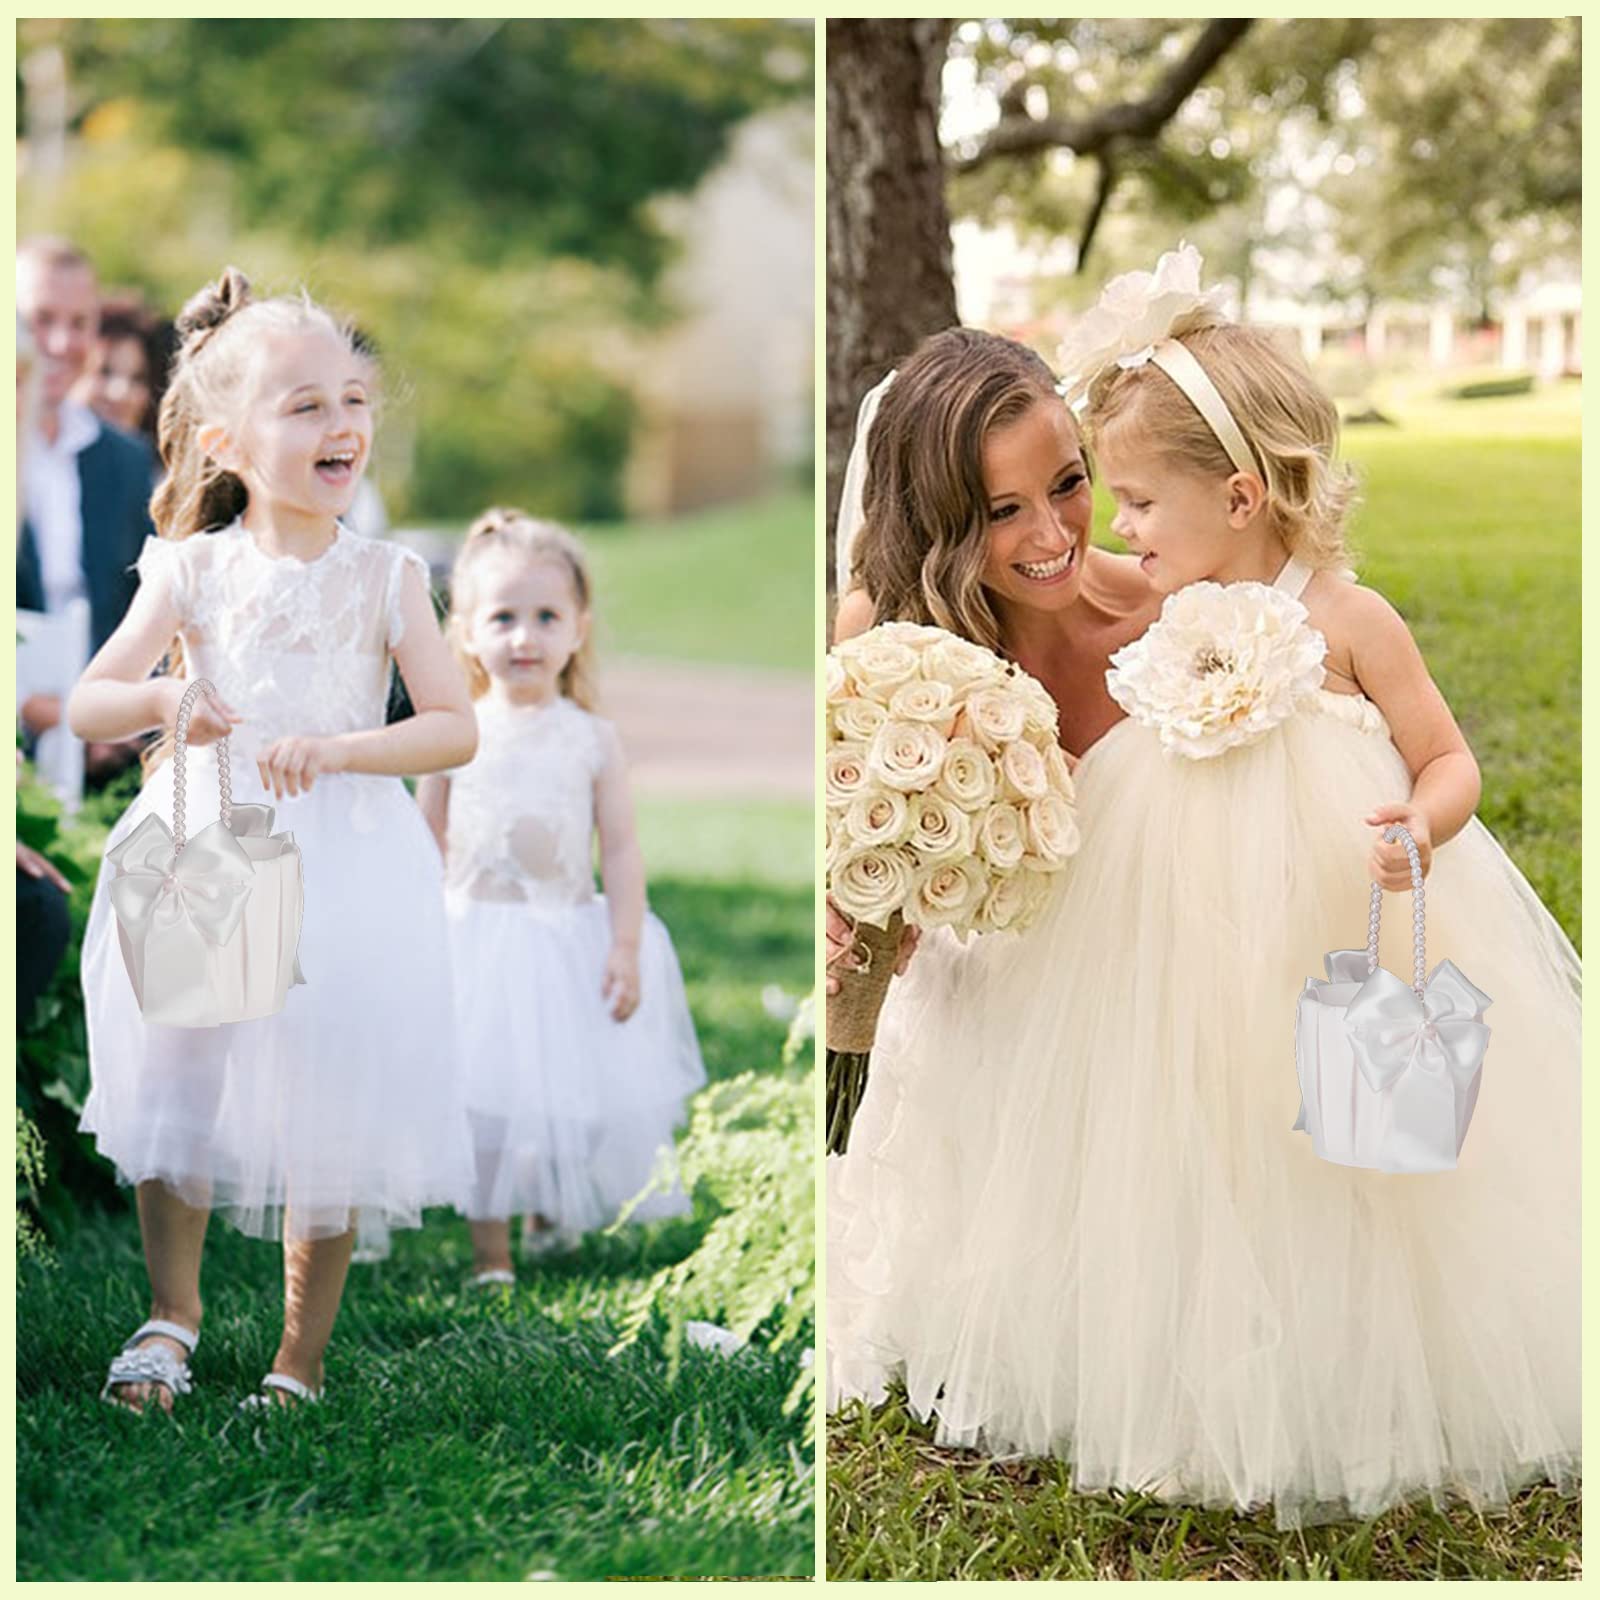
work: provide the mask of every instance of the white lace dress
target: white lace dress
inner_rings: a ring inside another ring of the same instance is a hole
[[[309,794],[275,801],[260,785],[255,756],[280,735],[346,733],[384,725],[390,653],[401,639],[401,589],[428,581],[420,559],[399,547],[340,530],[328,551],[312,562],[267,557],[239,525],[179,542],[150,539],[139,560],[141,581],[167,590],[178,613],[188,672],[209,678],[244,719],[231,737],[233,799],[276,806],[276,828],[292,832],[304,856],[305,908],[298,958],[305,978],[276,1015],[207,1030],[145,1024],[120,953],[104,865],[81,951],[93,1086],[81,1122],[126,1183],[158,1178],[193,1205],[211,1204],[250,1234],[319,1237],[342,1232],[355,1214],[367,1249],[379,1249],[386,1226],[416,1226],[425,1204],[460,1204],[471,1183],[471,1143],[450,1062],[452,1007],[438,850],[400,778],[348,773],[319,776]],[[219,815],[216,746],[190,750],[186,788],[191,836]],[[172,821],[172,763],[160,766],[110,834],[114,846],[151,812]]]
[[[478,702],[480,750],[471,764],[450,774],[446,895],[458,1016],[457,1057],[476,1142],[479,1175],[468,1215],[488,1220],[535,1212],[566,1226],[583,1229],[607,1225],[644,1186],[661,1156],[669,1156],[685,1102],[705,1076],[678,962],[665,926],[648,910],[641,930],[639,1007],[625,1023],[612,1020],[602,998],[603,974],[611,943],[609,911],[594,887],[595,785],[602,769],[622,756],[613,726],[563,698],[546,707],[516,708],[485,698]],[[688,1201],[676,1187],[652,1194],[633,1214],[641,1219],[684,1211]]]

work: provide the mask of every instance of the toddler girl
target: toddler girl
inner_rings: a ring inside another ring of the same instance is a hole
[[[445,854],[447,903],[457,1007],[457,1061],[474,1132],[478,1175],[468,1215],[473,1224],[477,1284],[512,1282],[508,1218],[525,1213],[529,1247],[544,1249],[609,1222],[646,1185],[704,1071],[676,957],[664,926],[649,912],[622,751],[614,727],[594,713],[590,576],[580,544],[564,529],[498,508],[481,517],[468,532],[452,577],[450,633],[471,684],[479,731],[479,754],[467,768],[424,780],[417,796]],[[677,1190],[652,1194],[633,1215],[642,1218],[682,1212],[687,1199]],[[593,855],[597,838],[605,896],[594,895]]]

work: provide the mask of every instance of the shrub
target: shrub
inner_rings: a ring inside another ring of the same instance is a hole
[[[699,1245],[689,1256],[657,1273],[638,1293],[628,1310],[615,1351],[634,1343],[656,1312],[665,1318],[669,1381],[679,1370],[686,1322],[696,1315],[721,1322],[742,1340],[757,1334],[773,1349],[798,1341],[808,1349],[815,1318],[815,1080],[813,1071],[797,1073],[792,1069],[811,1028],[812,1005],[807,1001],[795,1019],[783,1052],[784,1072],[750,1072],[710,1085],[694,1101],[687,1133],[678,1148],[678,1176],[699,1205],[711,1204],[716,1214]],[[784,1411],[806,1402],[808,1431],[814,1418],[815,1371],[803,1356]],[[645,1192],[665,1184],[664,1173]]]

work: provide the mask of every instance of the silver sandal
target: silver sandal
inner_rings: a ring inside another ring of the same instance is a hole
[[[151,1319],[141,1326],[112,1361],[99,1398],[126,1410],[141,1412],[146,1408],[130,1406],[112,1392],[119,1386],[138,1384],[154,1384],[166,1388],[174,1399],[191,1392],[192,1384],[189,1365],[163,1346],[144,1343],[155,1336],[167,1337],[182,1345],[189,1356],[193,1354],[198,1342],[198,1332],[162,1319]]]
[[[314,1390],[299,1380],[289,1375],[270,1371],[261,1381],[261,1389],[266,1390],[280,1390],[307,1404],[315,1405],[322,1401],[323,1390]],[[239,1402],[238,1409],[244,1412],[255,1412],[280,1409],[279,1403],[269,1394],[259,1393],[246,1396]]]

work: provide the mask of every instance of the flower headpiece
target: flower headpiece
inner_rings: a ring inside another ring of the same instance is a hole
[[[1194,246],[1182,241],[1176,251],[1162,254],[1153,273],[1135,271],[1117,276],[1106,284],[1095,306],[1080,318],[1060,347],[1057,364],[1065,375],[1059,390],[1074,410],[1080,408],[1093,382],[1110,366],[1131,369],[1151,362],[1168,375],[1205,419],[1238,470],[1261,475],[1261,468],[1224,400],[1196,357],[1172,334],[1175,328],[1185,329],[1223,320],[1221,288],[1201,289],[1202,258]]]

